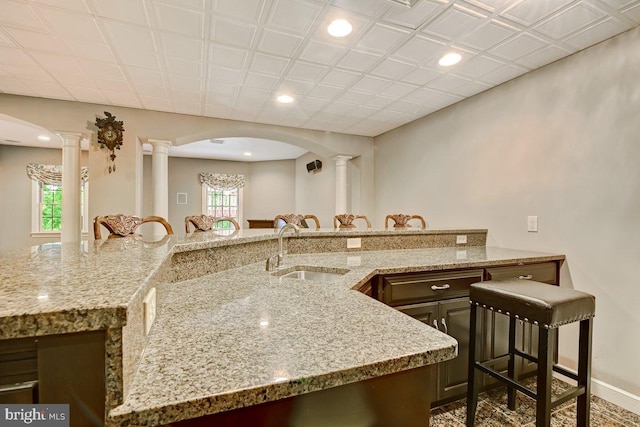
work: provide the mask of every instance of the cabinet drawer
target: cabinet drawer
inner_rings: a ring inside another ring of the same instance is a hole
[[[486,269],[487,275],[487,280],[496,280],[518,278],[536,281],[551,284],[557,284],[557,264],[554,262],[549,262],[545,263],[532,264],[502,267],[494,267]]]
[[[456,271],[431,273],[402,274],[383,277],[382,290],[382,301],[387,304],[393,306],[403,305],[421,302],[427,302],[466,296],[469,292],[469,285],[481,281],[483,276],[483,270],[468,270],[464,271]]]

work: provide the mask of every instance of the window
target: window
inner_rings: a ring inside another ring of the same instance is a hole
[[[229,190],[223,190],[211,188],[205,183],[203,183],[203,214],[218,217],[230,217],[241,223],[241,211],[242,189],[237,188]],[[228,221],[220,221],[215,228],[230,229],[234,228],[232,223]]]
[[[55,184],[47,184],[37,181],[32,181],[32,193],[33,205],[32,220],[32,237],[56,235],[60,233],[62,222],[62,186]],[[82,232],[85,233],[88,231],[88,182],[81,182],[81,210]]]

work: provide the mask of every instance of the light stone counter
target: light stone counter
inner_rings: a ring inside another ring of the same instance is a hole
[[[435,247],[455,245],[455,234],[467,233],[474,244],[484,245],[486,230],[410,231],[305,231],[300,237],[311,237],[329,253],[288,254],[283,269],[301,265],[346,269],[350,271],[331,283],[315,283],[279,278],[264,271],[263,251],[274,253],[277,235],[271,230],[245,230],[226,237],[210,233],[166,237],[157,242],[128,238],[78,244],[53,244],[0,254],[0,339],[107,329],[107,422],[112,425],[154,425],[206,415],[397,372],[450,359],[456,355],[456,340],[354,290],[377,274],[479,267],[560,260],[565,256],[479,246]],[[247,255],[237,267],[211,273],[202,268],[202,253],[212,258],[234,246]],[[148,337],[141,335],[141,298],[154,285],[158,290],[158,317]],[[352,236],[363,236],[362,251],[336,252],[331,240]],[[406,249],[379,251],[376,245],[386,245],[392,236],[403,239]],[[304,252],[314,245],[300,238],[297,252]],[[185,269],[194,272],[189,280],[178,279]],[[190,264],[184,261],[192,256],[198,260]]]

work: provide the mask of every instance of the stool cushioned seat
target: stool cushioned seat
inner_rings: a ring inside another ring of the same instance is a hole
[[[546,328],[554,328],[566,324],[591,318],[595,313],[595,297],[587,293],[575,290],[563,288],[542,283],[516,279],[508,279],[506,280],[493,280],[489,282],[482,282],[471,285],[469,298],[472,303],[523,319]]]

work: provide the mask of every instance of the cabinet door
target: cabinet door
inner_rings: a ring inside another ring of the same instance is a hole
[[[467,387],[467,381],[469,350],[469,339],[470,305],[467,298],[459,298],[445,301],[439,303],[439,319],[440,329],[454,338],[458,341],[458,357],[440,364],[438,387],[438,400],[447,399],[456,396],[465,395]]]

